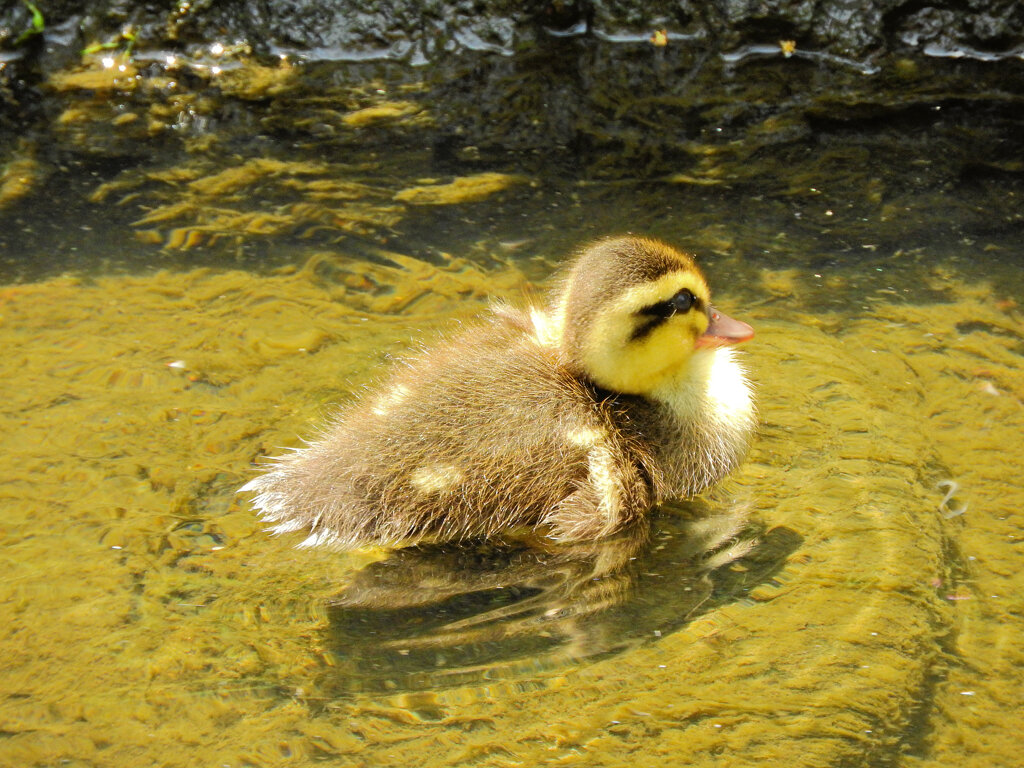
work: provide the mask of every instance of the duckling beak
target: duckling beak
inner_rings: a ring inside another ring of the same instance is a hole
[[[744,342],[754,337],[754,329],[748,324],[725,315],[711,307],[709,314],[709,326],[703,335],[697,338],[695,346],[701,348],[719,347]]]

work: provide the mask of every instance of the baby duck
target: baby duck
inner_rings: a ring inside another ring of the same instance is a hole
[[[708,284],[692,257],[656,240],[628,236],[600,241],[581,252],[563,275],[547,308],[496,306],[487,319],[397,369],[384,384],[345,409],[307,446],[272,460],[265,472],[240,490],[255,492],[253,507],[280,532],[306,529],[311,533],[299,546],[409,545],[425,539],[443,541],[485,537],[514,527],[533,526],[557,541],[579,541],[611,535],[666,499],[695,495],[728,474],[742,460],[756,421],[750,387],[730,345],[752,338],[751,326],[723,315],[711,305]]]

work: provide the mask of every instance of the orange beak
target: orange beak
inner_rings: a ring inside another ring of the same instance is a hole
[[[730,345],[740,343],[751,339],[754,335],[754,329],[748,324],[724,315],[711,306],[709,318],[710,322],[705,333],[696,340],[696,348],[710,348]]]

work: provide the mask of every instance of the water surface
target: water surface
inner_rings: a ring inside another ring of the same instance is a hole
[[[703,184],[667,173],[656,179],[475,167],[454,172],[372,151],[319,159],[309,145],[274,144],[272,132],[218,159],[217,151],[48,167],[32,193],[5,206],[5,284],[0,288],[2,525],[0,759],[10,765],[487,765],[714,765],[1012,765],[1020,716],[1021,431],[1024,427],[1019,224],[1004,218],[980,227],[979,207],[1006,177],[1005,195],[1015,195],[1016,176],[978,171],[940,189],[921,168],[942,164],[950,127],[933,125],[915,139],[941,138],[930,155],[890,142],[822,127],[817,141],[755,159],[777,182]],[[735,477],[707,497],[655,513],[644,531],[589,546],[534,548],[500,544],[399,553],[295,550],[300,534],[271,538],[235,493],[261,457],[290,445],[415,343],[483,310],[492,296],[515,300],[537,290],[570,251],[594,237],[624,230],[660,236],[699,254],[721,308],[757,328],[745,354],[758,390],[761,424],[750,457]],[[331,107],[352,120],[411,120],[420,112],[392,101],[385,117]],[[68,204],[43,205],[60,188]],[[50,158],[40,146],[20,158]]]

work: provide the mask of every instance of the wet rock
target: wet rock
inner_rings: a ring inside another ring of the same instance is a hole
[[[214,41],[244,41],[263,54],[285,51],[300,52],[313,58],[342,59],[389,58],[424,64],[463,49],[510,54],[526,46],[545,45],[552,37],[586,35],[613,40],[648,34],[662,28],[671,36],[697,36],[719,51],[791,38],[804,48],[858,58],[902,47],[932,44],[951,51],[966,46],[991,52],[1010,51],[1024,42],[1024,7],[1013,0],[967,3],[958,8],[896,0],[853,2],[849,0],[725,0],[719,3],[611,0],[565,2],[537,0],[526,4],[497,0],[487,2],[419,0],[404,3],[292,0],[257,3],[234,0],[227,2],[166,2],[141,6],[120,0],[96,0],[83,10],[82,4],[63,0],[47,3],[42,10],[25,0],[0,11],[0,49],[15,57],[37,57],[46,46],[76,51],[93,44],[112,44],[127,31],[143,46],[175,49]],[[33,38],[44,38],[45,45],[33,44]]]

